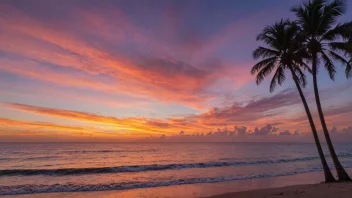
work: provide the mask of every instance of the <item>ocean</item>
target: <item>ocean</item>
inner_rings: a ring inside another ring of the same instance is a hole
[[[77,192],[94,191],[125,190],[194,184],[256,180],[275,177],[288,176],[322,171],[315,145],[306,143],[1,143],[0,148],[0,195],[13,195],[58,192]],[[334,145],[341,161],[345,168],[352,168],[352,144],[346,143],[341,143]],[[327,158],[332,169],[333,167],[331,159]],[[325,147],[325,155],[328,153]]]

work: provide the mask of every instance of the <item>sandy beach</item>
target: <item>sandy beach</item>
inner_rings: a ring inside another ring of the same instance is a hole
[[[279,197],[286,198],[292,198],[296,197],[305,198],[348,198],[352,197],[352,182],[350,183],[340,183],[324,184],[302,185],[293,186],[277,188],[257,190],[240,192],[228,193],[225,194],[212,196],[207,198],[275,198]]]
[[[352,182],[348,183],[314,184],[298,185],[285,187],[264,189],[247,191],[228,193],[216,195],[208,197],[200,197],[203,198],[279,198],[277,197],[284,198],[347,198],[352,198]],[[153,193],[148,195],[146,194],[133,192],[131,193],[122,193],[107,192],[73,193],[60,193],[38,194],[27,195],[11,196],[4,196],[4,198],[12,198],[16,197],[21,198],[45,198],[71,197],[78,198],[91,198],[95,197],[102,198],[163,198],[182,197],[178,193],[174,191],[174,196],[159,196]]]
[[[322,172],[315,172],[313,173],[309,173],[290,176],[259,179],[208,184],[203,184],[181,185],[150,188],[145,188],[125,190],[115,191],[102,191],[80,192],[69,192],[43,193],[20,195],[13,195],[1,196],[1,198],[79,198],[279,198],[277,197],[286,198],[296,197],[303,198],[328,198],[332,197],[341,198],[348,198],[352,197],[352,183],[333,183],[327,184],[321,183],[322,179]],[[351,175],[352,169],[347,169]]]

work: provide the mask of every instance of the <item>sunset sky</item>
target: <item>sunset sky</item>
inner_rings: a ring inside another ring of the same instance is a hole
[[[269,93],[269,78],[258,87],[249,69],[255,64],[251,52],[260,44],[255,41],[256,36],[264,27],[282,18],[295,18],[288,10],[302,0],[261,0],[239,1],[220,0],[184,1],[153,0],[149,1],[133,0],[120,1],[106,0],[101,1],[89,0],[1,0],[0,5],[0,141],[156,141],[284,141],[288,140],[311,141],[309,125],[300,99],[288,73],[284,86],[277,88],[274,93]],[[337,73],[335,82],[330,80],[322,66],[320,70],[319,79],[322,102],[328,126],[336,140],[352,140],[352,81],[345,78],[343,66],[337,63]],[[309,76],[309,84],[305,92],[314,116],[317,119],[311,80]],[[352,2],[348,2],[348,14],[341,18],[342,22],[352,19]],[[320,129],[320,122],[316,119],[316,124]]]

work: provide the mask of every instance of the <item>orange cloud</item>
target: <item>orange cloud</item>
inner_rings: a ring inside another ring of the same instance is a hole
[[[250,101],[245,105],[235,104],[225,108],[216,108],[202,114],[196,115],[188,115],[181,117],[173,117],[165,119],[156,119],[140,117],[119,118],[111,117],[89,113],[52,108],[34,106],[12,103],[3,103],[3,106],[17,110],[48,116],[68,119],[82,121],[90,123],[96,123],[108,126],[116,126],[119,131],[124,131],[134,133],[144,133],[145,135],[152,134],[175,134],[181,131],[185,131],[187,133],[204,133],[228,126],[242,125],[251,126],[254,130],[255,126],[264,126],[262,125],[277,123],[279,118],[280,123],[278,125],[282,126],[294,123],[288,119],[283,118],[282,113],[284,113],[285,109],[281,110],[282,106],[300,105],[300,101],[295,91],[291,90],[286,90],[271,97],[264,97],[256,100]],[[303,121],[299,129],[305,128],[308,123]]]
[[[0,118],[0,136],[22,137],[41,136],[50,136],[56,138],[61,135],[63,136],[76,137],[96,137],[100,138],[109,137],[126,139],[133,137],[140,137],[143,133],[135,133],[131,135],[129,131],[117,131],[112,129],[108,129],[103,127],[92,127],[74,126],[70,126],[60,125],[52,123],[46,122],[38,122],[17,120],[4,118]]]
[[[141,132],[146,133],[161,133],[164,131],[157,130],[160,128],[154,127],[149,127],[153,125],[148,125],[148,120],[144,118],[126,118],[120,119],[112,117],[103,116],[89,113],[74,111],[60,109],[40,107],[33,106],[20,104],[10,103],[5,103],[6,106],[12,108],[23,111],[28,112],[34,113],[42,115],[62,118],[87,122],[113,126],[117,126],[119,131],[123,130],[126,131],[133,131],[139,133]]]
[[[22,75],[30,78],[67,86],[90,88],[95,90],[106,91],[151,99],[161,102],[185,104],[197,108],[204,108],[207,101],[217,95],[207,92],[206,88],[220,79],[227,78],[238,87],[249,80],[244,73],[236,69],[230,69],[231,65],[218,62],[208,65],[195,66],[178,60],[169,55],[151,54],[140,54],[136,51],[136,56],[130,57],[103,45],[93,45],[90,38],[85,34],[93,35],[96,40],[112,43],[114,47],[121,48],[123,42],[130,39],[137,45],[141,43],[149,45],[153,48],[162,48],[167,44],[162,44],[144,35],[145,30],[134,26],[129,22],[127,17],[118,9],[108,9],[103,13],[99,13],[92,6],[85,10],[74,8],[70,9],[76,17],[73,23],[81,23],[80,28],[74,28],[70,21],[66,23],[52,24],[45,20],[39,21],[11,6],[5,4],[0,6],[0,12],[5,13],[0,16],[0,25],[5,31],[0,37],[2,41],[0,49],[16,56],[17,63],[14,59],[3,60],[7,65],[1,68],[17,75]],[[53,69],[44,68],[48,63],[55,66],[74,70],[77,75],[79,71],[89,78],[78,75],[73,76]],[[99,75],[109,76],[112,80],[106,83],[99,83],[95,78]],[[116,18],[117,22],[111,23],[111,18]],[[35,60],[35,63],[28,63],[28,59]],[[39,73],[47,77],[39,76]]]
[[[48,129],[58,130],[71,131],[80,131],[91,130],[92,128],[79,127],[71,126],[56,125],[56,124],[45,122],[37,122],[21,121],[4,118],[0,118],[0,126],[14,127],[29,128],[27,127],[33,128],[37,128],[35,129],[42,128],[47,130]]]
[[[28,112],[46,116],[56,117],[61,118],[99,124],[104,125],[112,131],[122,131],[128,133],[132,135],[144,134],[144,136],[150,134],[173,134],[177,133],[182,130],[186,130],[189,132],[196,132],[200,130],[211,130],[206,126],[202,126],[197,123],[190,120],[180,119],[174,118],[162,120],[163,119],[159,119],[141,118],[143,117],[135,118],[131,117],[118,119],[120,118],[111,117],[88,113],[82,112],[59,109],[42,107],[11,103],[2,103],[6,107],[26,112]]]
[[[256,134],[261,135],[269,134],[279,135],[294,134],[297,130],[301,132],[309,132],[310,128],[303,112],[299,111],[297,115],[292,115],[286,118],[287,108],[303,108],[295,90],[288,89],[269,97],[262,97],[251,100],[242,105],[238,104],[223,108],[214,108],[205,113],[196,115],[188,115],[163,119],[155,119],[140,117],[118,118],[89,113],[52,108],[34,106],[12,103],[1,103],[5,107],[21,111],[47,116],[100,124],[101,128],[102,136],[107,135],[115,137],[117,132],[119,133],[118,137],[144,137],[159,135],[173,136],[182,131],[182,135],[199,134],[197,135],[214,134],[250,134],[256,136]],[[342,106],[337,108],[326,109],[326,114],[327,120],[338,117],[340,121],[333,123],[344,124],[340,126],[349,126],[343,116],[352,112],[350,106]],[[9,125],[40,126],[51,128],[60,128],[60,126],[52,125],[45,123],[33,123],[11,122],[8,120],[3,120],[4,125],[9,122]],[[244,132],[242,127],[233,127],[234,125],[241,126],[246,126]],[[267,126],[265,127],[257,128],[257,126]],[[65,130],[64,125],[60,129]],[[125,136],[120,136],[121,132]]]

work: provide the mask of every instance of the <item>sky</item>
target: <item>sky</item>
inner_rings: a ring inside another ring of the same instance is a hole
[[[253,50],[260,45],[255,39],[263,28],[282,18],[295,18],[289,9],[301,0],[250,0],[246,1],[210,0],[152,0],[148,1],[128,0],[104,0],[100,1],[90,0],[1,0],[0,5],[0,142],[30,141],[226,141],[312,141],[311,133],[301,101],[288,72],[286,83],[269,94],[270,77],[258,86],[249,71],[255,62],[252,57]],[[322,66],[318,76],[323,109],[334,141],[352,141],[352,81],[344,76],[344,68],[336,62],[337,72],[335,81],[331,81]],[[310,77],[309,84],[304,91],[319,130],[320,123],[317,117]],[[348,13],[339,19],[343,22],[352,18],[352,3],[348,2]]]

